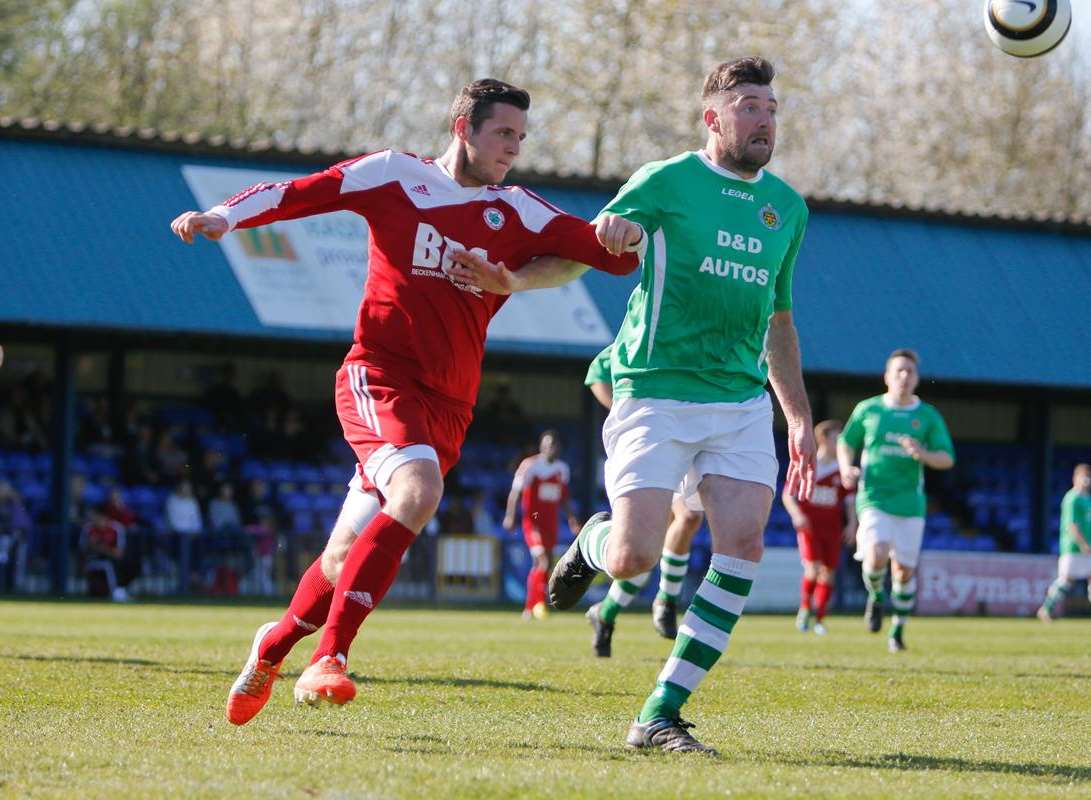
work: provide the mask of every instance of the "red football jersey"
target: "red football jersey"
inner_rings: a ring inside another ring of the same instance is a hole
[[[523,460],[515,473],[513,487],[521,491],[521,504],[524,527],[534,526],[545,534],[554,535],[558,532],[559,505],[568,498],[570,472],[567,464],[559,459],[549,462],[538,453]]]
[[[616,275],[629,273],[640,263],[636,252],[613,257],[599,244],[591,224],[557,209],[532,192],[517,186],[463,187],[434,160],[387,149],[346,161],[310,176],[274,184],[257,184],[211,210],[227,219],[231,230],[347,209],[365,217],[369,225],[368,276],[355,328],[354,343],[344,362],[365,363],[394,374],[410,377],[439,396],[473,405],[478,391],[487,324],[508,298],[455,282],[447,275],[452,250],[465,249],[514,270],[539,255],[558,255]]]
[[[817,536],[839,538],[845,525],[845,501],[852,493],[844,489],[836,461],[817,465],[815,485],[810,501],[797,500],[802,511],[810,520],[812,532]]]
[[[83,532],[86,545],[94,543],[100,547],[124,549],[125,543],[125,536],[124,531],[120,524],[113,520],[106,520],[100,525],[88,523]]]

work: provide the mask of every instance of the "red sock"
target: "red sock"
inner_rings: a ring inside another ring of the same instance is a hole
[[[536,604],[540,599],[537,594],[539,585],[538,574],[541,571],[536,567],[531,567],[526,580],[526,597],[524,611],[531,611]]]
[[[365,618],[381,601],[396,578],[404,554],[415,538],[415,533],[385,513],[379,512],[365,528],[350,549],[335,588],[324,631],[311,663],[325,656],[347,655],[351,644]]]
[[[811,598],[815,591],[816,584],[816,580],[805,577],[801,579],[801,594],[800,609],[809,609],[811,606]]]
[[[825,616],[830,595],[832,591],[832,584],[826,583],[818,583],[814,591],[814,595],[816,611],[815,611],[817,620],[821,621]]]
[[[547,585],[547,574],[545,570],[536,567],[532,567],[528,574],[527,581],[527,588],[525,610],[531,611],[538,603],[543,603],[545,600]]]
[[[325,623],[333,595],[334,587],[321,571],[321,556],[303,573],[287,611],[276,626],[265,635],[259,649],[259,657],[275,664],[283,660],[298,641],[317,630]]]

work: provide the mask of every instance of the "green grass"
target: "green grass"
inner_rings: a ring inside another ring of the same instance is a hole
[[[349,663],[359,679],[359,697],[345,709],[294,708],[290,685],[310,653],[310,639],[291,655],[269,705],[251,724],[237,729],[223,720],[224,695],[248,651],[255,626],[278,615],[272,608],[0,602],[0,728],[3,732],[0,797],[316,797],[343,798],[618,797],[1087,797],[1091,792],[1091,651],[1087,644],[1091,621],[1062,621],[1047,629],[1035,620],[914,619],[906,632],[910,651],[895,657],[854,618],[833,618],[826,639],[797,634],[789,617],[744,616],[728,651],[685,709],[700,738],[725,753],[721,759],[626,752],[622,745],[628,723],[639,708],[670,646],[653,633],[646,611],[631,611],[619,618],[614,659],[597,661],[590,655],[589,630],[576,612],[557,615],[545,623],[524,624],[515,612],[383,609],[365,624]]]

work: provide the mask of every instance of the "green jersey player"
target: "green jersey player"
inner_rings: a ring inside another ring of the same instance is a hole
[[[944,471],[954,466],[954,449],[945,423],[939,412],[914,394],[919,381],[919,358],[913,350],[898,349],[888,357],[884,376],[887,392],[858,403],[844,428],[836,448],[842,481],[846,489],[857,489],[857,559],[863,562],[863,576],[869,594],[865,616],[870,631],[877,632],[881,629],[885,579],[888,562],[893,564],[891,603],[895,612],[887,646],[894,653],[905,649],[903,630],[916,598],[916,572],[923,535],[926,505],[923,472],[925,466]],[[853,466],[857,453],[861,453],[861,469]]]
[[[674,648],[626,738],[630,748],[715,752],[692,737],[680,709],[725,650],[755,578],[777,477],[768,378],[788,422],[788,490],[809,498],[814,476],[815,444],[792,313],[791,279],[809,214],[801,196],[765,168],[775,145],[777,102],[772,89],[773,65],[761,58],[746,58],[720,64],[706,79],[702,99],[708,137],[705,148],[644,166],[628,181],[595,222],[600,240],[611,253],[634,246],[643,258],[641,280],[633,292],[611,356],[614,401],[602,433],[607,452],[606,481],[613,514],[593,515],[554,569],[550,582],[550,602],[559,609],[574,606],[599,571],[626,580],[649,571],[660,558],[673,494],[682,482],[684,494],[699,497],[711,529],[713,554],[709,570],[682,621]],[[507,292],[563,283],[587,268],[546,257],[513,272],[461,252],[451,275],[491,291]]]
[[[1081,463],[1074,468],[1072,488],[1064,495],[1061,506],[1058,570],[1058,577],[1049,588],[1044,604],[1038,609],[1037,616],[1044,622],[1051,622],[1061,600],[1072,592],[1074,580],[1088,579],[1088,597],[1091,601],[1091,464]]]
[[[666,533],[660,564],[659,588],[652,606],[653,627],[662,637],[673,640],[677,638],[677,605],[688,569],[691,543],[704,520],[703,510],[690,506],[699,505],[696,498],[685,499],[680,493],[674,496],[671,508],[671,518]],[[605,598],[588,609],[587,618],[594,630],[593,649],[597,657],[610,657],[615,621],[620,611],[629,605],[646,583],[650,573],[645,573],[626,580],[614,580]],[[611,409],[613,402],[612,380],[610,363],[613,343],[602,350],[591,363],[585,378],[585,384],[604,407]]]

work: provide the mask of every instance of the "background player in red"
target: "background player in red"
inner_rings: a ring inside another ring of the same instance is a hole
[[[816,471],[813,493],[809,501],[798,500],[785,490],[782,494],[782,501],[795,526],[804,573],[801,583],[801,600],[796,622],[797,628],[804,633],[812,626],[818,636],[826,633],[824,620],[841,554],[842,543],[853,543],[857,523],[854,504],[855,495],[844,488],[840,479],[835,447],[843,425],[837,420],[824,420],[814,427],[817,442]]]
[[[260,627],[242,672],[229,692],[227,716],[235,724],[244,724],[263,708],[284,657],[296,642],[325,624],[320,642],[295,687],[296,701],[344,703],[355,698],[355,686],[346,673],[348,649],[365,617],[378,605],[395,579],[403,554],[437,509],[443,490],[443,477],[457,460],[479,387],[486,328],[507,297],[483,292],[451,275],[452,253],[467,250],[487,259],[519,266],[546,253],[618,274],[632,272],[647,245],[641,228],[628,222],[619,241],[613,233],[624,220],[601,220],[597,228],[566,214],[523,188],[498,186],[518,156],[525,135],[529,94],[509,84],[487,78],[465,87],[454,101],[450,117],[451,142],[438,160],[385,149],[338,164],[324,171],[291,181],[257,184],[207,212],[186,212],[173,221],[172,230],[187,243],[198,234],[215,240],[232,230],[345,209],[363,215],[369,224],[368,274],[352,345],[335,380],[336,409],[346,438],[359,460],[342,512],[321,557],[306,571],[283,619]],[[599,242],[609,224],[612,253]]]
[[[548,616],[545,593],[548,575],[559,532],[559,512],[563,507],[571,532],[577,533],[581,525],[572,512],[569,490],[570,471],[567,463],[560,459],[561,441],[556,430],[546,430],[540,436],[538,453],[525,458],[517,468],[507,502],[503,525],[506,530],[514,530],[517,504],[521,507],[524,538],[534,561],[527,578],[527,594],[523,614],[524,618],[544,619]]]

